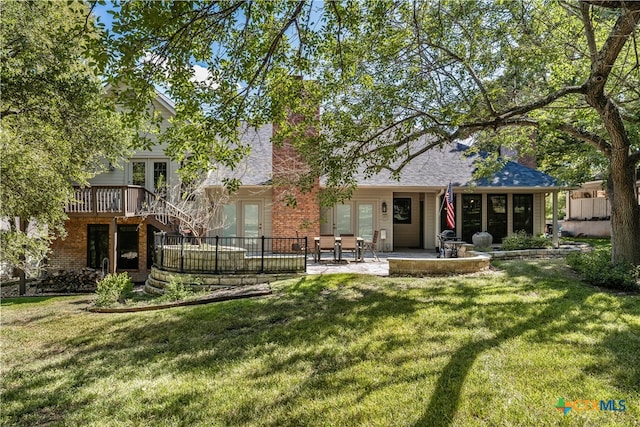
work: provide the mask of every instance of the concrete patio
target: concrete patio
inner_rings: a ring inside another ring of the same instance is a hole
[[[378,252],[378,261],[369,252],[365,255],[363,263],[354,261],[353,257],[348,255],[343,255],[343,260],[335,263],[329,254],[324,254],[320,263],[313,262],[313,257],[309,257],[307,268],[307,274],[314,274],[354,273],[378,275],[379,276],[389,276],[389,265],[388,258],[437,258],[437,253],[433,250],[408,249],[389,252]]]

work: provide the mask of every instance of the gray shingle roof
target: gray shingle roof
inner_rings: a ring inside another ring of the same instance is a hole
[[[392,178],[390,172],[385,170],[372,177],[366,177],[361,173],[357,174],[358,187],[424,187],[441,188],[451,183],[455,188],[474,185],[473,175],[475,168],[474,163],[480,159],[480,155],[465,156],[465,152],[469,147],[463,144],[453,143],[429,150],[412,161],[402,171],[398,179]],[[234,170],[224,169],[210,172],[206,184],[210,186],[220,186],[222,177],[230,177],[239,178],[244,186],[270,185],[272,176],[272,125],[266,125],[257,130],[249,129],[243,132],[241,141],[252,146],[251,154]],[[509,160],[503,168],[490,179],[484,179],[474,183],[480,187],[503,188],[515,187],[522,188],[539,188],[558,187],[559,183],[552,177],[542,172],[524,166]]]
[[[256,130],[255,128],[248,128],[243,131],[241,137],[241,142],[252,147],[250,155],[245,158],[236,168],[232,170],[223,167],[218,170],[210,171],[207,178],[205,186],[220,186],[223,178],[237,178],[241,180],[242,184],[246,186],[267,185],[271,183],[272,175],[272,124],[267,124]]]
[[[383,171],[372,177],[366,178],[363,174],[359,174],[359,187],[393,186],[422,187],[442,187],[448,185],[450,181],[455,188],[474,185],[473,174],[476,168],[474,163],[481,159],[480,155],[465,156],[469,146],[457,143],[452,143],[439,148],[431,149],[418,157],[404,167],[398,179],[392,179],[390,171]],[[525,187],[530,188],[559,186],[557,181],[552,177],[542,172],[527,167],[512,161],[508,161],[502,170],[496,173],[492,179],[484,179],[474,183],[481,187]]]

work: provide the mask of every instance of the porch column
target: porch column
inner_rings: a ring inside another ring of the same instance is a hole
[[[552,240],[554,248],[559,248],[558,221],[558,190],[554,190],[552,193],[552,209],[553,213],[552,220]]]

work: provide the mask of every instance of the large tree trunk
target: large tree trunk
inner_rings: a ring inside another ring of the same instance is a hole
[[[617,150],[613,150],[610,158],[611,166],[609,181],[609,199],[611,206],[611,232],[612,262],[626,261],[636,265],[640,265],[640,207],[636,198],[635,179],[635,165],[630,163],[628,153]]]

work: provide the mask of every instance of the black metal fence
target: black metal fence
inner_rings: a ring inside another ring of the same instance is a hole
[[[153,263],[155,268],[183,273],[237,274],[244,273],[288,273],[305,272],[307,265],[307,238],[275,238],[262,236],[258,237],[196,237],[177,235],[171,235],[161,232],[154,235]]]

